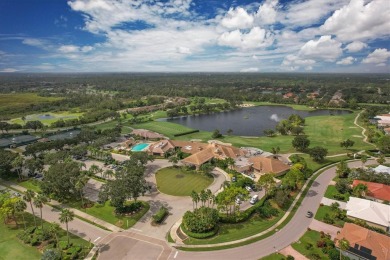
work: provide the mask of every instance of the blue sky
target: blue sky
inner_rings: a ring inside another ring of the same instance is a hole
[[[233,1],[211,0],[73,0],[1,0],[0,5],[0,72],[180,72],[184,71],[227,72],[379,72],[389,73],[390,45],[390,2],[386,0],[297,0]]]

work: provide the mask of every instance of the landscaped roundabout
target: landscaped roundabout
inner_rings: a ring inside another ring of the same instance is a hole
[[[210,175],[203,174],[199,172],[191,170],[185,170],[180,167],[168,167],[160,170],[155,174],[156,177],[157,187],[159,191],[165,194],[176,196],[190,196],[192,191],[195,190],[197,193],[205,189],[213,183],[214,178]]]

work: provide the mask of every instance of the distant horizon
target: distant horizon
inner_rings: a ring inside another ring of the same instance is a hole
[[[390,6],[386,0],[259,0],[227,0],[215,1],[193,0],[167,0],[161,1],[139,0],[70,0],[64,1],[42,0],[37,1],[21,0],[2,0],[0,4],[0,14],[2,25],[0,29],[0,72],[5,73],[189,73],[284,73],[292,72],[309,73],[390,73]]]

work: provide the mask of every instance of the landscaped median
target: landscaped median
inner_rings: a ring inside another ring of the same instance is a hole
[[[174,246],[181,250],[190,251],[202,251],[221,250],[241,246],[255,242],[270,236],[274,234],[278,230],[282,229],[292,218],[299,207],[302,201],[305,197],[311,186],[315,180],[321,173],[330,168],[334,166],[336,163],[331,164],[318,170],[314,173],[310,179],[306,181],[300,192],[296,197],[294,201],[285,214],[279,219],[272,223],[272,226],[264,226],[262,230],[257,229],[253,234],[250,228],[248,228],[249,232],[245,234],[249,237],[242,237],[237,239],[235,235],[231,237],[215,243],[210,244],[210,240],[202,244],[180,244],[176,243]],[[238,231],[237,234],[241,234]],[[193,242],[193,239],[189,240]]]

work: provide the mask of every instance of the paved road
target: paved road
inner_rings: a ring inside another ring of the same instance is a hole
[[[197,252],[179,251],[178,253],[174,252],[175,258],[171,255],[170,259],[174,259],[178,260],[187,259],[195,260],[198,259],[202,260],[207,259],[217,259],[230,260],[243,259],[247,260],[252,259],[258,259],[267,256],[288,246],[298,240],[305,232],[313,220],[305,216],[307,211],[316,212],[327,187],[329,183],[335,176],[335,167],[332,167],[321,174],[314,182],[299,208],[289,223],[281,230],[272,236],[257,242],[241,247],[218,251]],[[361,167],[361,161],[348,163],[349,167]],[[376,160],[370,160],[366,163],[376,163]]]

